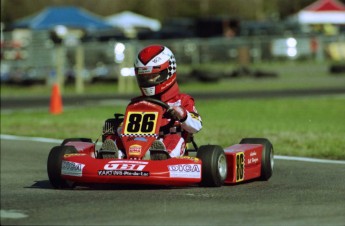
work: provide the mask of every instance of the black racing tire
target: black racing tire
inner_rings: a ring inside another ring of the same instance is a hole
[[[87,142],[92,143],[92,139],[90,138],[67,138],[66,140],[65,138],[61,144],[61,146],[65,146],[66,143],[73,141]]]
[[[225,180],[227,176],[227,162],[225,154],[223,148],[217,145],[204,145],[200,146],[197,152],[197,158],[200,158],[202,162],[202,178],[201,185],[208,187],[219,187],[223,185]]]
[[[74,183],[69,181],[67,181],[61,178],[61,173],[62,161],[63,157],[65,154],[69,154],[78,153],[75,147],[73,146],[56,146],[51,149],[51,150],[48,157],[47,166],[48,177],[51,184],[54,188],[61,189],[70,189],[74,187]]]
[[[263,180],[267,181],[271,177],[273,173],[274,161],[274,151],[272,143],[267,139],[265,138],[243,138],[240,142],[240,144],[262,144],[263,146],[262,159],[261,170],[261,174],[260,179]]]

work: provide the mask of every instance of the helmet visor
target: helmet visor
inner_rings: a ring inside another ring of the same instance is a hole
[[[155,86],[167,80],[168,79],[168,75],[167,70],[164,70],[159,73],[149,74],[137,74],[136,76],[138,83],[140,87],[150,87]]]

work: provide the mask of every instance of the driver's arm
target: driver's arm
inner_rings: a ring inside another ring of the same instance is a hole
[[[196,133],[200,131],[202,127],[202,121],[200,115],[198,114],[194,104],[194,99],[188,95],[185,95],[181,100],[181,106],[174,106],[173,109],[173,114],[181,123],[181,128],[190,133]]]
[[[188,112],[187,110],[187,116],[185,120],[186,121],[181,121],[181,125],[182,129],[183,129],[190,133],[196,133],[200,131],[202,127],[202,123],[200,115],[194,112]]]

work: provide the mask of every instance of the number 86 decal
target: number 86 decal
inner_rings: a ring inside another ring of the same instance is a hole
[[[156,124],[157,118],[157,113],[155,112],[148,112],[144,113],[140,112],[130,112],[128,115],[125,127],[124,134],[153,134],[155,131]]]

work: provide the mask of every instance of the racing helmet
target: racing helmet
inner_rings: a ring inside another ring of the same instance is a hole
[[[141,50],[138,55],[134,65],[135,69],[135,73],[137,80],[139,86],[144,96],[153,96],[162,93],[170,88],[176,81],[176,61],[174,56],[171,50],[165,46],[159,45],[150,45]]]

